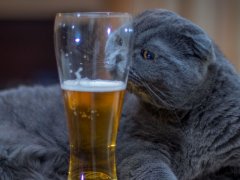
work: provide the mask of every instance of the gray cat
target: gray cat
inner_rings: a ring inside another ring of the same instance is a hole
[[[118,169],[120,179],[153,180],[160,180],[219,179],[240,179],[240,77],[209,37],[200,27],[170,11],[162,10],[149,10],[136,17],[133,22],[134,28],[133,63],[130,70],[128,90],[137,96],[128,94],[124,109],[118,140]]]
[[[129,76],[129,83],[128,90],[135,94],[127,94],[119,131],[117,151],[119,180],[181,180],[202,179],[207,180],[218,179],[240,179],[240,81],[239,76],[204,31],[193,23],[171,12],[164,10],[153,10],[142,13],[134,19],[134,44],[133,61]],[[0,180],[58,180],[67,178],[68,158],[68,146],[66,125],[61,94],[59,86],[47,87],[36,87],[28,88],[24,87],[0,92]],[[118,37],[114,45],[124,49],[124,38],[120,41]],[[125,54],[119,54],[114,62],[119,65],[124,65],[120,57]]]

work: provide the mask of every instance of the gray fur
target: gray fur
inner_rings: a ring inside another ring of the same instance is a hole
[[[135,32],[134,43],[133,62],[129,77],[129,90],[134,94],[128,93],[126,97],[119,132],[117,149],[118,169],[119,180],[189,180],[193,179],[216,180],[240,179],[240,81],[239,76],[203,30],[189,21],[171,12],[163,10],[152,10],[143,13],[135,18],[133,23]],[[66,124],[61,94],[59,86],[47,87],[38,86],[29,88],[25,87],[0,92],[0,180],[50,180],[67,178],[68,158],[68,146]],[[150,50],[157,54],[156,59],[152,61],[144,60],[140,54],[142,48]]]
[[[0,92],[0,180],[43,180],[66,179],[68,164],[68,147],[66,125],[64,113],[60,88],[57,86],[45,88],[45,87],[36,86],[31,88],[23,87],[16,89]]]
[[[130,94],[124,108],[118,140],[118,169],[120,179],[155,180],[173,180],[178,179],[182,180],[195,179],[240,179],[240,79],[238,74],[208,36],[200,27],[170,11],[162,10],[148,10],[134,19],[134,36],[133,63],[130,72],[128,89],[134,94]],[[156,54],[156,60],[145,60],[141,53],[141,49],[147,49]]]

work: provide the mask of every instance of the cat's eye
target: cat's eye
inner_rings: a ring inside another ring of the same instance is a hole
[[[155,60],[157,56],[155,53],[145,49],[142,49],[141,52],[141,56],[146,60]]]
[[[117,44],[117,45],[122,46],[123,44],[122,38],[121,37],[117,35],[115,40]]]

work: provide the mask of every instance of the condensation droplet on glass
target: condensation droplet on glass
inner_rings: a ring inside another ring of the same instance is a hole
[[[81,40],[80,38],[76,38],[75,41],[75,42],[79,44]]]
[[[107,29],[107,33],[109,36],[111,32],[111,28],[109,26]]]

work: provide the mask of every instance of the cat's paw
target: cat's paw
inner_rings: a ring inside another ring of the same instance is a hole
[[[176,176],[173,173],[169,168],[159,167],[154,167],[154,165],[148,164],[150,165],[146,166],[140,168],[133,172],[134,173],[131,179],[134,180],[147,180],[145,179],[152,180],[177,180]]]
[[[122,180],[128,179],[131,180],[172,180],[177,180],[176,176],[174,174],[168,166],[164,163],[147,163],[135,169],[133,168],[135,167],[127,168],[121,168],[119,174],[119,179]]]

